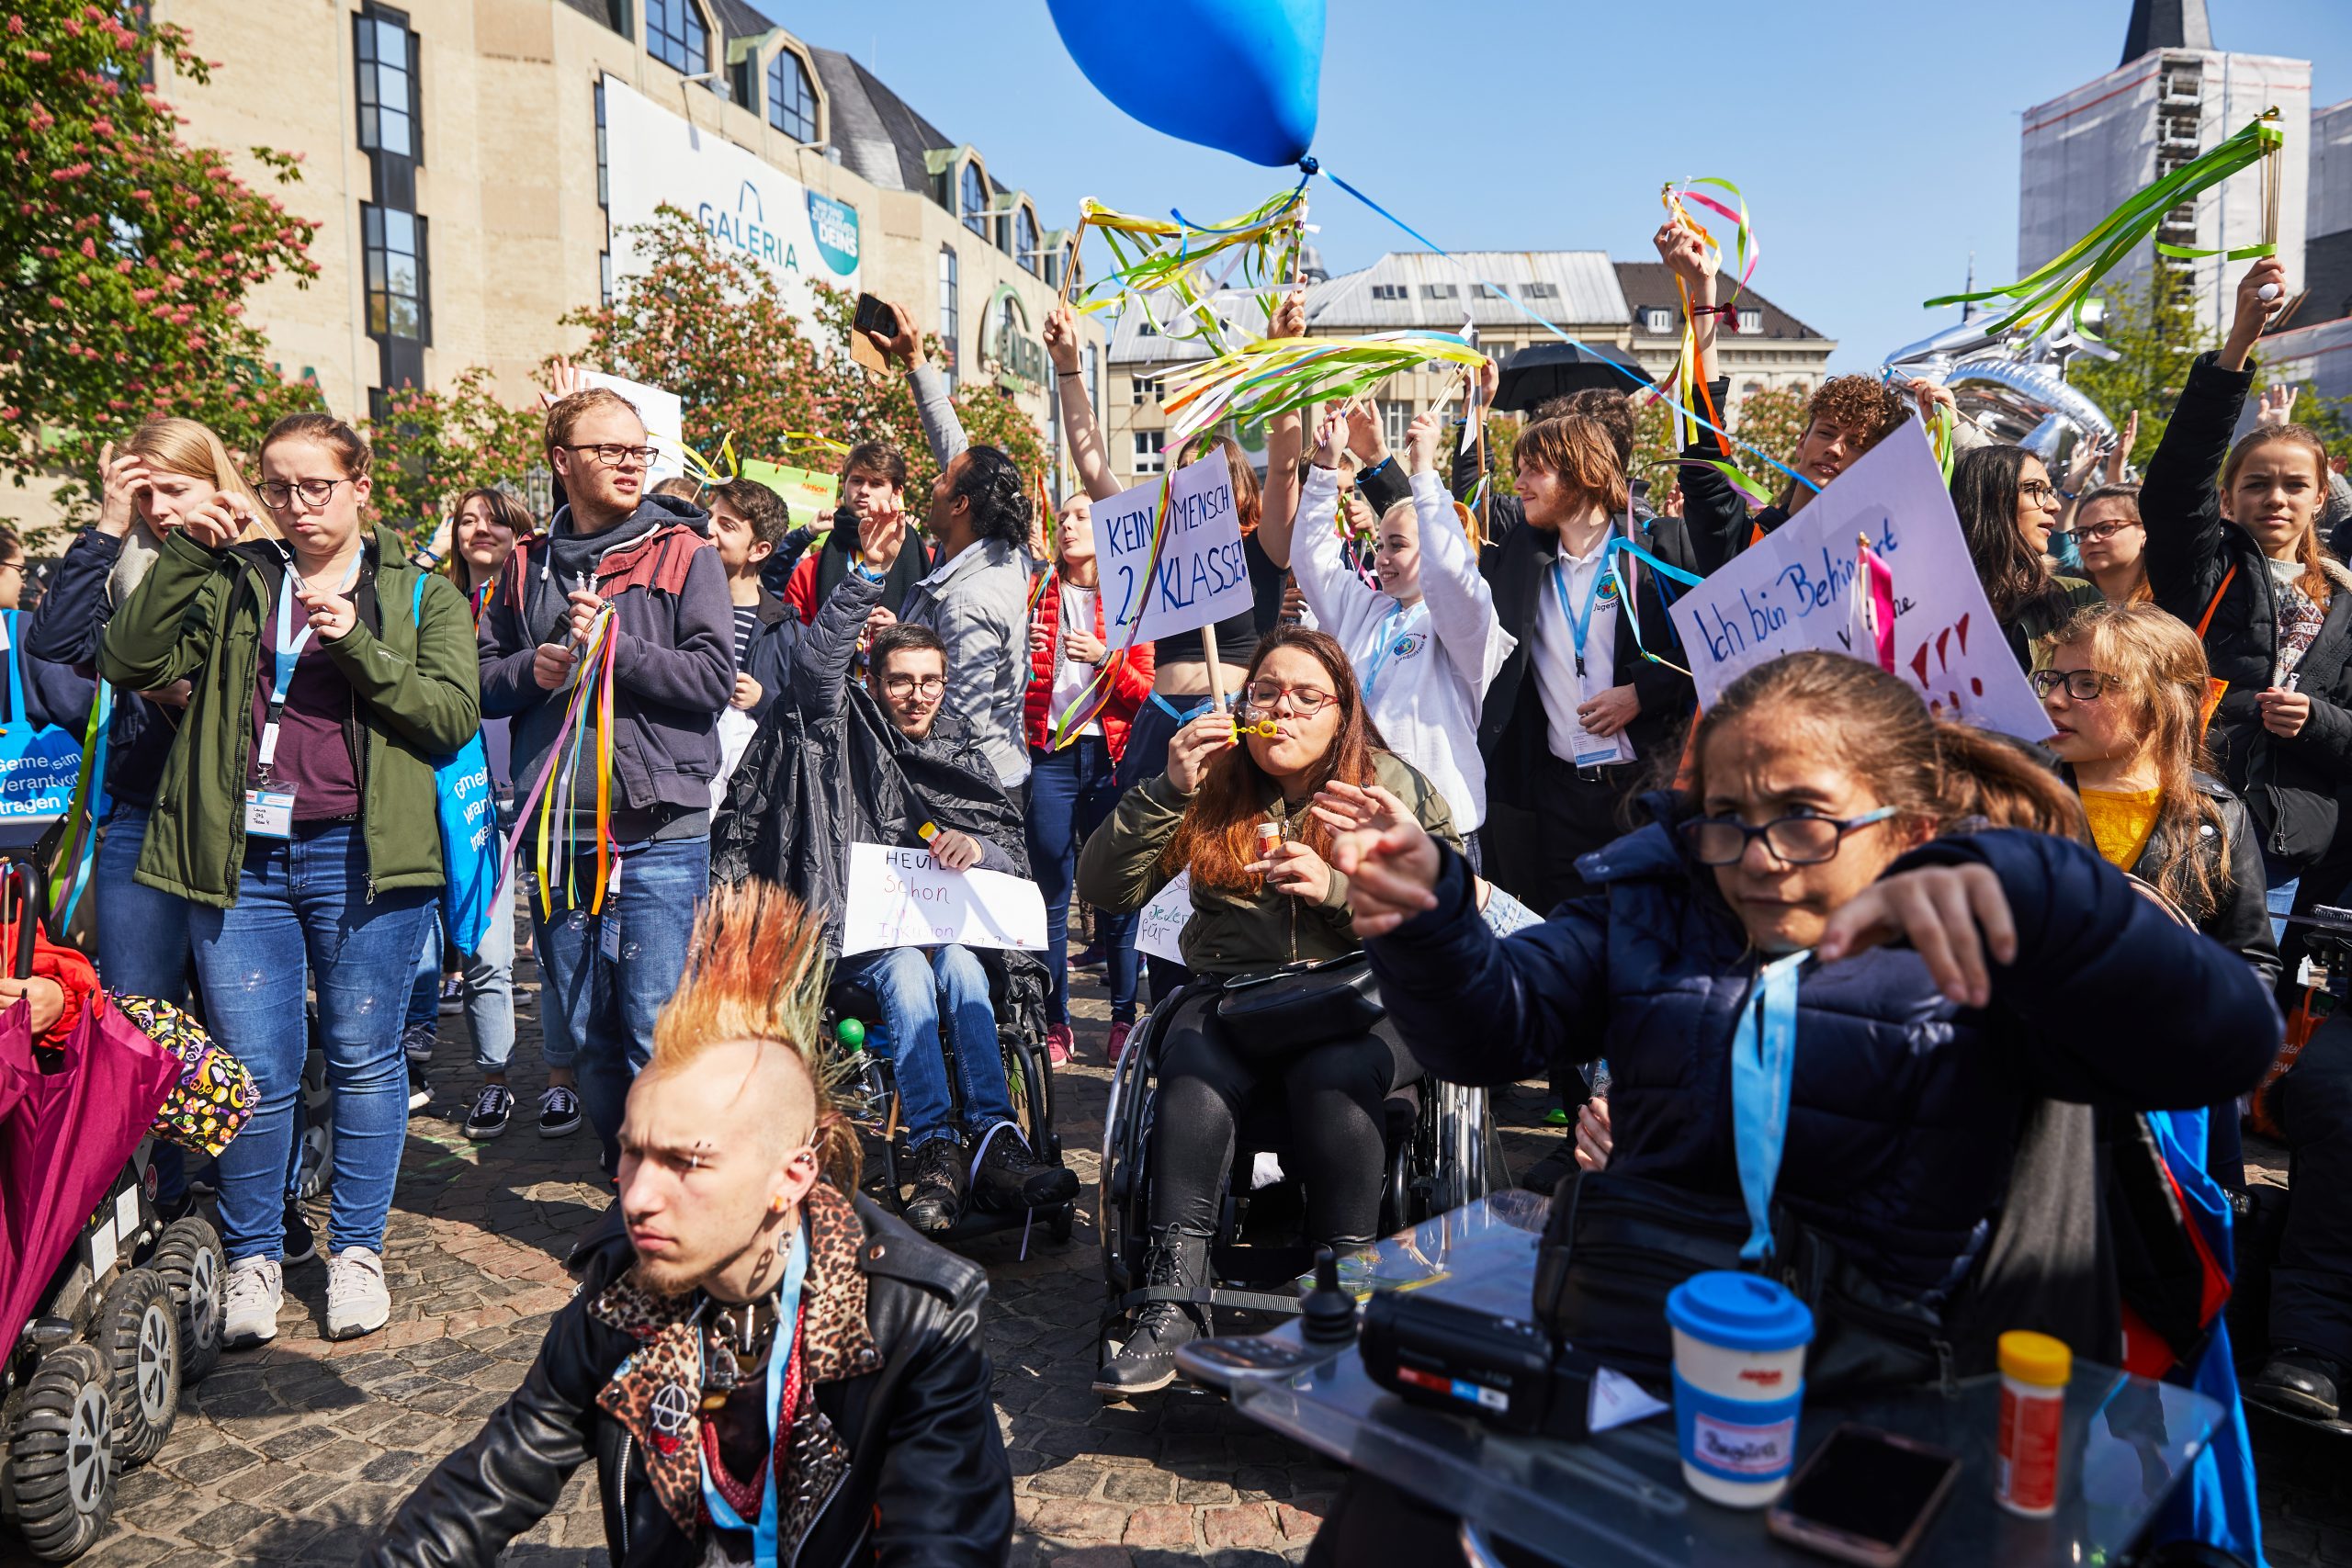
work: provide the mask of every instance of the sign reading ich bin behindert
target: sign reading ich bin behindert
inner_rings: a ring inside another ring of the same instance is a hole
[[[651,221],[665,203],[690,214],[721,249],[764,268],[775,278],[792,311],[812,324],[816,320],[813,282],[855,292],[860,262],[859,216],[856,208],[808,188],[794,177],[710,130],[700,128],[609,74],[603,76],[607,204],[616,276],[632,271],[633,247],[625,229]]]
[[[1098,549],[1106,639],[1114,649],[1209,626],[1251,607],[1253,603],[1227,458],[1214,448],[1209,455],[1177,471],[1170,484],[1169,523],[1158,562],[1152,560],[1152,536],[1161,492],[1161,481],[1154,479],[1092,505],[1091,516]]]

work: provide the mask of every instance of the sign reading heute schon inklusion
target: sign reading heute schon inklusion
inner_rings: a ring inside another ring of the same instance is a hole
[[[768,271],[796,315],[813,325],[816,321],[814,282],[855,292],[860,265],[860,220],[856,207],[808,188],[797,179],[709,129],[699,127],[609,74],[602,78],[605,118],[606,191],[616,276],[631,271],[634,255],[628,228],[652,221],[658,208],[666,204],[690,214],[720,248]]]

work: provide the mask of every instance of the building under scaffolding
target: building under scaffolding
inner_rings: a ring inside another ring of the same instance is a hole
[[[2292,296],[2302,288],[2312,131],[2310,62],[2213,50],[2201,0],[2136,0],[2122,65],[2096,80],[2024,113],[2018,251],[2019,276],[2038,268],[2071,246],[2096,222],[2140,189],[2207,152],[2269,108],[2278,108],[2284,138],[2276,239]],[[2171,210],[2155,237],[2183,247],[2225,251],[2264,240],[2260,178],[2251,170]],[[2241,268],[2215,257],[2188,260],[2158,257],[2150,245],[2116,269],[2110,288],[2140,282],[2153,265],[2176,269],[2188,285],[2200,325],[2217,333],[2227,326],[2233,277]]]

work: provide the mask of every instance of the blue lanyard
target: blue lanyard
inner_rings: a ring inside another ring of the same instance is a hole
[[[778,1473],[786,1458],[786,1431],[778,1422],[789,1422],[791,1412],[779,1412],[786,1372],[795,1349],[801,1294],[808,1259],[805,1235],[796,1227],[785,1278],[776,1296],[777,1323],[769,1355],[766,1402],[766,1427],[771,1444],[762,1510],[756,1524],[747,1523],[726,1499],[709,1475],[707,1450],[698,1449],[701,1486],[705,1504],[717,1528],[752,1533],[755,1568],[777,1568],[779,1532]]]
[[[1600,588],[1604,579],[1610,576],[1610,557],[1616,541],[1612,538],[1603,547],[1585,596],[1583,615],[1580,619],[1571,609],[1566,583],[1570,559],[1564,548],[1555,561],[1552,582],[1564,617],[1567,620],[1573,641],[1575,671],[1580,682],[1585,676],[1585,648]]]
[[[1812,953],[1806,949],[1762,964],[1744,1003],[1730,1051],[1736,1159],[1743,1195],[1751,1223],[1751,1235],[1740,1252],[1743,1259],[1756,1262],[1771,1252],[1770,1205],[1784,1148],[1791,1095],[1800,967]]]
[[[299,633],[294,630],[292,620],[298,578],[292,553],[281,547],[287,570],[279,591],[273,643],[274,678],[257,756],[259,767],[266,773],[274,762],[282,716],[299,659],[312,638],[312,630],[306,618]],[[357,579],[362,558],[355,558],[350,570],[336,592],[347,592]]]
[[[1374,689],[1385,665],[1396,653],[1405,633],[1425,615],[1427,607],[1425,599],[1408,607],[1399,600],[1396,609],[1385,620],[1378,645],[1374,650],[1373,661],[1363,678],[1363,703],[1369,706],[1373,700]]]

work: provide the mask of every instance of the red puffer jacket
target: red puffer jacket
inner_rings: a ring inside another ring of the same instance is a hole
[[[1030,677],[1024,694],[1024,739],[1029,747],[1042,749],[1050,745],[1055,723],[1062,716],[1053,709],[1054,671],[1061,652],[1060,622],[1061,600],[1059,577],[1050,567],[1033,584],[1031,609]],[[1154,669],[1152,644],[1146,642],[1110,655],[1110,694],[1099,716],[1109,751],[1114,761],[1123,754],[1132,723],[1153,687]],[[1094,603],[1093,633],[1099,639],[1104,636],[1104,611],[1098,592]],[[1034,635],[1042,628],[1042,639]]]

